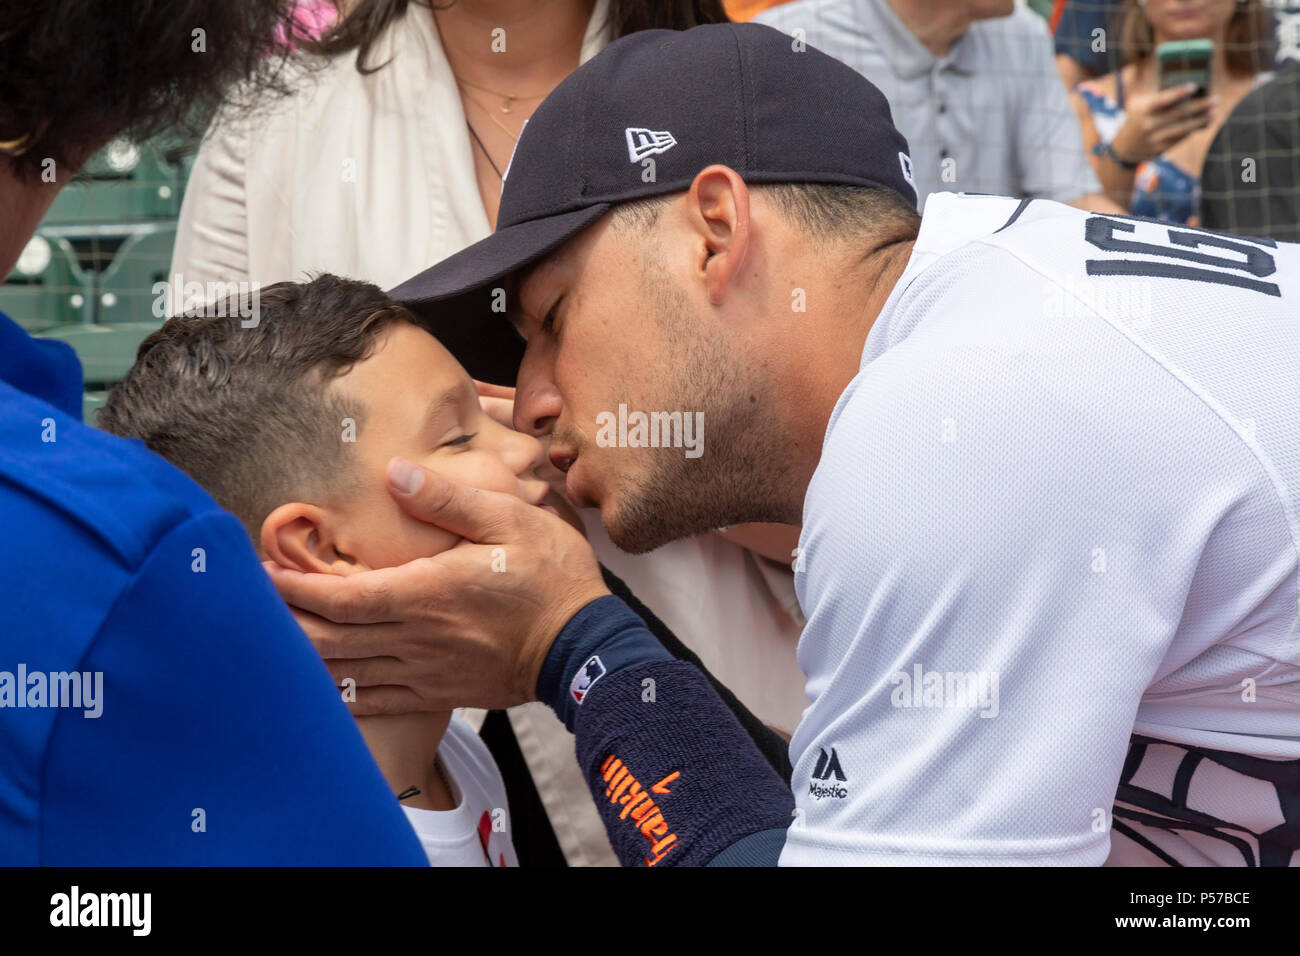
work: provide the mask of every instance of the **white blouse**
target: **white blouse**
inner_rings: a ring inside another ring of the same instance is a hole
[[[456,82],[442,48],[433,16],[423,7],[410,7],[374,45],[367,65],[388,64],[367,76],[356,71],[354,51],[334,57],[323,68],[294,70],[299,89],[282,101],[273,101],[249,116],[219,122],[208,134],[196,160],[182,209],[171,269],[184,283],[230,280],[266,283],[303,279],[307,273],[326,272],[363,278],[387,289],[488,235],[491,231],[476,181],[472,146]],[[609,0],[598,0],[581,47],[583,63],[608,43],[604,22]]]
[[[479,191],[463,107],[432,16],[423,8],[411,7],[374,46],[368,63],[388,65],[364,77],[355,69],[355,52],[339,56],[318,70],[305,72],[302,88],[246,119],[218,121],[204,139],[185,195],[172,262],[173,283],[256,282],[263,285],[323,271],[364,279],[387,289],[491,233]],[[648,555],[630,556],[617,550],[604,533],[596,510],[582,513],[596,553],[760,719],[790,734],[807,704],[795,655],[801,624],[791,574],[714,534],[678,541]],[[511,723],[566,858],[574,865],[616,862],[575,759],[573,739],[545,705],[531,704],[510,710]],[[597,0],[580,52],[583,63],[608,43],[607,0]],[[482,712],[465,715],[477,727]]]

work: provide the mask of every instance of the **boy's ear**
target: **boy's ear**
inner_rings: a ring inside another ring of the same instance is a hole
[[[269,559],[286,568],[307,572],[326,573],[345,575],[368,569],[355,558],[338,550],[334,531],[327,512],[317,506],[299,502],[278,506],[264,521],[261,530],[262,547]]]

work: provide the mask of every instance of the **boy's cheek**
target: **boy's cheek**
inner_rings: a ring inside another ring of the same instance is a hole
[[[399,526],[395,529],[390,544],[385,547],[387,554],[387,562],[384,566],[396,566],[422,557],[434,555],[450,549],[460,540],[459,536],[436,526],[415,519],[399,510]]]
[[[435,464],[427,460],[422,463],[432,471],[473,488],[510,494],[518,494],[518,478],[500,457],[491,450],[477,450],[439,458]]]
[[[445,530],[418,520],[408,515],[385,492],[383,505],[370,515],[370,519],[354,526],[352,545],[353,557],[367,568],[394,567],[422,557],[433,555],[449,549],[458,542],[459,537]]]

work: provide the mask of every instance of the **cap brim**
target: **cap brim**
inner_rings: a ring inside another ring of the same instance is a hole
[[[389,296],[409,307],[474,378],[495,384],[514,386],[525,343],[492,296],[492,286],[549,253],[599,219],[612,205],[604,203],[507,227],[412,277],[388,292]]]
[[[437,302],[469,293],[503,279],[519,269],[536,261],[596,221],[612,206],[608,202],[525,222],[504,228],[412,277],[390,291],[390,297],[408,305]]]

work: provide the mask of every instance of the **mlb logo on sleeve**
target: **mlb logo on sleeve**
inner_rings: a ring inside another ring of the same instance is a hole
[[[581,705],[592,686],[606,673],[606,669],[598,656],[593,655],[574,676],[570,686],[570,694],[577,704]]]

